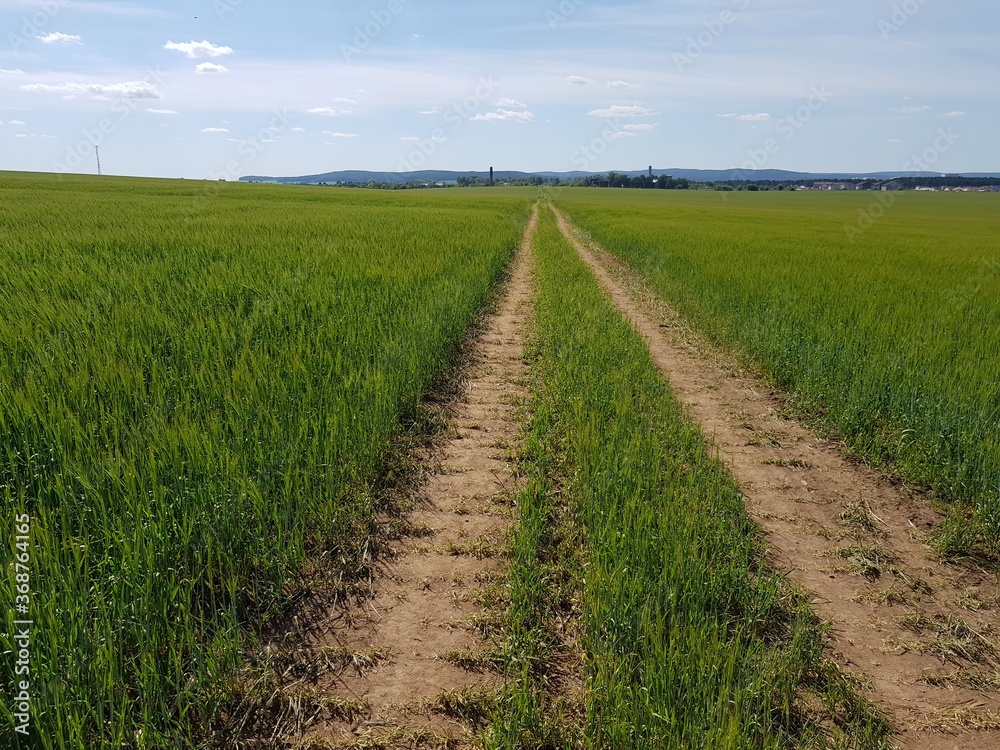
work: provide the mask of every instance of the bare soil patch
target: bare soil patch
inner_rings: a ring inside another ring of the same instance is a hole
[[[685,328],[674,312],[651,292],[641,279],[580,234],[554,207],[561,229],[593,271],[603,289],[646,340],[656,365],[669,380],[672,390],[714,445],[741,485],[749,510],[765,534],[769,564],[806,591],[818,616],[829,623],[828,655],[858,678],[895,727],[898,746],[923,750],[1000,748],[1000,603],[996,574],[945,561],[925,543],[926,534],[944,519],[922,498],[895,485],[886,477],[844,457],[844,446],[820,437],[787,415],[786,398],[761,379],[741,371]]]

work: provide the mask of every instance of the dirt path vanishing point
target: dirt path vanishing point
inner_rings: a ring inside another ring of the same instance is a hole
[[[883,708],[898,733],[893,740],[900,748],[924,750],[1000,748],[1000,647],[997,630],[1000,608],[997,575],[944,562],[920,539],[942,519],[925,502],[892,486],[883,476],[843,457],[842,446],[822,439],[785,414],[783,398],[760,379],[744,374],[705,354],[710,348],[692,343],[676,315],[628,269],[585,238],[553,207],[561,229],[596,275],[602,288],[647,341],[655,363],[670,381],[671,389],[716,447],[739,482],[751,514],[765,532],[769,563],[812,595],[814,612],[831,623],[828,654],[871,687],[871,698]]]
[[[520,431],[515,402],[525,394],[528,371],[523,359],[531,301],[531,243],[537,220],[536,207],[496,308],[474,341],[462,385],[462,394],[450,415],[447,437],[432,447],[423,459],[431,474],[414,499],[408,522],[420,532],[394,544],[394,555],[374,582],[375,597],[354,611],[331,613],[327,627],[306,634],[306,647],[316,653],[349,654],[353,665],[320,676],[315,687],[321,692],[354,708],[334,720],[314,724],[300,744],[308,748],[391,747],[460,747],[475,744],[475,734],[461,718],[475,713],[475,706],[463,702],[462,691],[494,687],[498,678],[477,659],[484,641],[479,596],[484,586],[506,572],[494,556],[510,527],[511,494],[517,483],[507,453]]]

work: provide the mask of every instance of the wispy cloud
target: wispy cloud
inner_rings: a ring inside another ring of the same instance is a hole
[[[535,115],[531,112],[526,110],[518,111],[503,109],[496,110],[498,111],[475,115],[471,120],[475,122],[506,122],[527,123],[535,120]]]
[[[215,58],[233,54],[234,50],[231,47],[215,45],[207,41],[179,43],[169,41],[164,45],[164,49],[181,52],[191,59]]]
[[[605,109],[598,109],[588,112],[589,116],[605,118],[630,117],[639,117],[650,116],[654,114],[652,111],[645,107],[634,105],[614,105]]]
[[[229,69],[224,66],[209,62],[205,62],[196,66],[196,73],[200,75],[208,75],[224,73],[228,73]]]
[[[356,133],[346,133],[330,131],[323,131],[323,134],[329,137],[334,138],[356,138],[360,136]]]
[[[168,109],[164,109],[148,108],[144,111],[151,114],[162,115],[179,115],[180,113],[174,110]]]
[[[607,82],[607,87],[611,88],[620,89],[624,89],[633,88],[634,84],[621,80],[616,80]]]
[[[566,82],[571,85],[578,86],[585,86],[594,83],[594,81],[590,79],[580,76],[573,75],[566,78]]]
[[[496,102],[495,106],[499,107],[508,108],[515,107],[525,109],[527,105],[515,99],[507,98],[501,98]]]
[[[436,133],[429,138],[433,143],[440,144],[445,142],[448,140],[446,136],[444,136],[439,133]],[[427,139],[417,136],[408,136],[400,138],[401,141],[408,142],[419,143]]]
[[[89,96],[99,99],[117,98],[122,99],[160,99],[161,95],[154,85],[145,81],[130,81],[121,83],[107,84],[83,84],[70,82],[58,84],[27,84],[20,87],[24,91],[44,93],[60,93],[70,96]]]
[[[638,123],[636,124],[628,124],[624,126],[624,130],[628,131],[639,132],[647,131],[655,129],[658,126],[655,124],[648,124]]]
[[[23,75],[24,71],[20,69],[6,69],[0,68],[0,75]]]
[[[231,131],[227,128],[215,127],[208,127],[201,129],[201,132],[207,134],[227,134]]]
[[[353,115],[353,110],[349,109],[340,109],[329,107],[318,107],[306,110],[308,114],[313,114],[333,117],[348,116]]]
[[[954,111],[942,114],[941,116],[947,118],[960,118],[966,116],[966,112],[960,111]]]
[[[926,112],[930,110],[930,106],[924,105],[926,106],[906,106],[893,108],[892,111],[901,114],[916,114]]]
[[[39,35],[34,38],[46,44],[82,45],[82,37],[79,35],[72,35],[59,32],[50,32],[50,33]]]
[[[743,122],[762,122],[771,120],[772,116],[768,113],[748,113],[746,114],[730,113],[720,114],[718,116],[725,119],[732,119]]]

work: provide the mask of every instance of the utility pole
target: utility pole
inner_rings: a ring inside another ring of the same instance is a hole
[[[95,145],[95,153],[97,164],[98,176],[101,176],[102,174],[100,159],[99,154],[99,147]]]

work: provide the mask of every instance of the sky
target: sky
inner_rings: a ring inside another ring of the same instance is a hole
[[[760,168],[820,172],[929,171],[946,173],[1000,171],[1000,44],[1000,5],[994,0],[617,0],[505,0],[501,3],[448,0],[294,0],[175,0],[163,2],[88,0],[0,0],[0,170],[96,173],[95,145],[105,174],[220,179],[252,175],[293,176],[347,169],[406,172],[418,169],[560,171]]]

